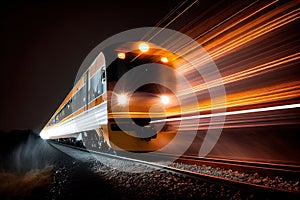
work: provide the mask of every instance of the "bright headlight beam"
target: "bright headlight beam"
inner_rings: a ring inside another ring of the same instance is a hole
[[[169,97],[165,95],[161,96],[161,102],[164,104],[168,104],[170,101]]]
[[[126,105],[128,103],[128,99],[126,94],[121,94],[117,95],[117,100],[119,105]]]

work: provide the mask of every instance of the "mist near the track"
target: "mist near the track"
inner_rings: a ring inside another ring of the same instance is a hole
[[[13,131],[8,133],[2,133],[3,139],[1,143],[0,160],[0,199],[21,199],[32,198],[48,191],[53,180],[53,165],[54,163],[50,157],[51,153],[47,147],[47,143],[30,131]]]

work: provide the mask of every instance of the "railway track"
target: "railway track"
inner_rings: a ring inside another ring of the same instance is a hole
[[[201,166],[199,165],[205,165],[213,167],[218,167],[223,169],[236,170],[241,172],[254,173],[260,172],[260,175],[271,177],[269,176],[275,176],[279,175],[289,179],[293,179],[297,178],[296,175],[300,178],[300,165],[281,164],[268,162],[266,162],[243,161],[218,158],[196,157],[197,156],[182,155],[178,156],[169,154],[154,153],[151,155],[161,158],[165,157],[168,158],[172,158],[175,162],[184,164]]]
[[[156,160],[155,162],[153,161],[147,161],[134,158],[131,158],[120,155],[116,155],[90,150],[69,145],[52,142],[49,142],[52,146],[59,149],[61,145],[62,146],[74,149],[85,152],[89,152],[94,155],[106,157],[112,159],[120,160],[130,162],[134,162],[135,164],[163,172],[171,174],[176,174],[180,176],[188,177],[192,179],[197,179],[205,182],[209,182],[214,184],[218,184],[243,191],[250,191],[261,197],[265,198],[276,198],[295,199],[299,199],[300,195],[300,191],[290,190],[283,189],[264,185],[245,182],[237,180],[233,180],[227,177],[223,177],[215,175],[207,174],[187,169],[183,167],[178,167],[177,163],[183,163],[186,165],[204,165],[218,167],[222,167],[227,169],[245,171],[243,172],[249,171],[257,173],[258,172],[263,174],[265,173],[270,175],[279,174],[281,172],[286,175],[299,177],[299,172],[297,166],[282,166],[274,164],[272,165],[267,165],[267,163],[260,163],[260,164],[252,162],[250,163],[235,161],[230,160],[230,161],[214,159],[208,159],[198,158],[190,156],[182,156],[176,160],[176,164],[166,165],[164,161],[158,161],[157,160],[170,158],[173,155],[153,154],[149,154],[152,160]]]

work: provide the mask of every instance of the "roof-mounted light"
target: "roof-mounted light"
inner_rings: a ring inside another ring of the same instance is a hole
[[[161,57],[161,62],[166,63],[170,62],[169,61],[167,57]]]
[[[138,47],[141,52],[144,53],[150,50],[148,49],[150,48],[148,44],[144,42],[143,42],[141,43],[140,43]]]
[[[126,54],[122,52],[119,52],[117,55],[119,59],[125,59],[126,58]]]

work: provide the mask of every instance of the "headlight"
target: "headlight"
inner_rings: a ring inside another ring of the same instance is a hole
[[[126,105],[128,102],[128,98],[126,94],[121,94],[117,95],[117,100],[119,105]]]
[[[168,104],[170,102],[170,98],[168,96],[164,95],[160,97],[161,99],[161,103],[166,104]]]

